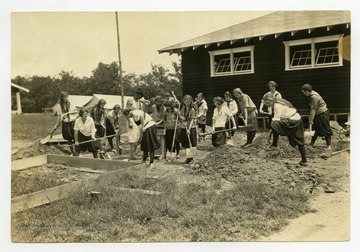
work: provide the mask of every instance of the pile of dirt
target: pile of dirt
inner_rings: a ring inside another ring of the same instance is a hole
[[[37,156],[47,154],[54,154],[65,155],[63,154],[69,155],[70,151],[69,147],[56,144],[46,144],[44,145],[39,142],[41,141],[35,141],[34,143],[25,147],[21,148],[19,148],[16,152],[11,155],[11,160],[15,160]]]
[[[287,150],[290,146],[284,149],[279,149],[276,154],[269,150],[266,158],[252,154],[256,151],[260,151],[255,146],[247,148],[243,148],[236,146],[225,145],[212,151],[204,159],[196,161],[192,168],[191,173],[199,175],[208,175],[209,178],[220,177],[232,182],[239,183],[266,183],[272,186],[287,185],[292,188],[299,186],[304,186],[310,190],[314,187],[323,183],[323,179],[316,169],[312,169],[311,166],[305,167],[298,165],[300,159],[298,151],[293,152]],[[284,155],[288,158],[283,159]]]

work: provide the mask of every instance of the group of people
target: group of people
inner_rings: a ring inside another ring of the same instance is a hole
[[[59,119],[62,120],[62,130],[63,138],[67,140],[70,145],[71,155],[78,156],[82,152],[87,151],[92,152],[94,158],[104,158],[105,151],[100,139],[107,138],[110,148],[114,150],[114,138],[118,148],[120,147],[119,120],[121,113],[127,118],[128,130],[126,134],[130,148],[130,159],[136,159],[136,149],[139,144],[143,153],[141,158],[143,162],[149,161],[149,166],[153,168],[155,152],[161,145],[158,138],[158,129],[165,133],[166,159],[172,156],[179,158],[181,149],[185,149],[186,159],[184,163],[189,164],[193,161],[194,154],[198,141],[202,141],[206,131],[208,106],[203,93],[198,93],[194,100],[191,95],[184,95],[181,103],[173,93],[168,93],[146,100],[143,92],[140,88],[135,93],[133,97],[127,101],[126,106],[122,111],[120,105],[116,104],[109,113],[105,109],[106,101],[102,99],[89,111],[83,108],[77,109],[70,103],[66,92],[61,92],[60,99]],[[226,91],[223,97],[217,96],[213,98],[214,109],[211,122],[212,145],[218,147],[226,144],[227,140],[233,137],[239,125],[243,125],[246,132],[246,141],[242,146],[247,147],[252,145],[258,128],[258,113],[269,115],[270,129],[269,135],[274,140],[266,150],[277,149],[279,136],[287,136],[290,145],[294,147],[298,146],[301,157],[300,165],[307,165],[307,161],[304,144],[304,125],[300,115],[291,103],[283,98],[277,90],[277,82],[269,81],[267,85],[270,90],[263,96],[258,110],[252,99],[239,88],[235,88],[232,92]],[[331,149],[331,138],[332,132],[329,122],[329,111],[325,102],[321,96],[313,90],[311,85],[305,83],[301,88],[302,93],[309,98],[310,114],[309,120],[310,130],[314,130],[310,145],[313,145],[319,136],[325,137],[328,149]],[[121,155],[121,149],[118,150]]]

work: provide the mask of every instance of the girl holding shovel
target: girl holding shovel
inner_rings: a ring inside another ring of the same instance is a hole
[[[197,146],[196,124],[195,123],[196,115],[196,111],[193,105],[193,100],[192,96],[186,94],[183,98],[183,103],[181,108],[180,109],[179,113],[179,117],[181,121],[181,127],[180,125],[181,131],[181,141],[182,147],[186,149],[186,159],[184,163],[186,164],[190,164],[193,160],[193,150],[191,150]]]
[[[166,147],[168,152],[166,155],[167,160],[169,160],[169,158],[173,152],[176,152],[176,156],[177,160],[179,158],[180,148],[179,137],[177,133],[179,130],[178,116],[176,113],[178,112],[176,108],[175,107],[175,102],[169,101],[165,101],[164,103],[165,109],[166,107],[165,114],[165,119],[164,119],[166,131],[165,135]]]
[[[54,127],[53,132],[55,131],[60,122],[61,122],[62,126],[62,135],[65,140],[67,140],[70,147],[70,151],[71,151],[70,155],[73,156],[74,154],[73,144],[74,142],[74,129],[75,121],[77,117],[77,111],[76,107],[71,104],[69,100],[69,94],[66,92],[62,92],[60,93],[59,102],[59,106],[57,110],[57,114],[59,115],[57,126]]]
[[[230,121],[231,121],[232,125],[232,130],[236,130],[236,127],[235,120],[230,110],[226,105],[221,97],[214,97],[213,100],[215,107],[216,107],[213,112],[212,123],[212,143],[214,147],[218,147],[222,145],[226,144],[226,132],[224,131],[226,123]]]
[[[141,150],[143,151],[142,162],[146,163],[145,162],[150,154],[150,169],[154,169],[153,165],[155,154],[155,150],[159,148],[160,144],[157,138],[157,130],[155,122],[149,114],[139,109],[126,108],[123,112],[124,116],[128,118],[133,118],[136,125],[138,125],[141,132],[142,132],[142,136],[140,137],[141,141]]]

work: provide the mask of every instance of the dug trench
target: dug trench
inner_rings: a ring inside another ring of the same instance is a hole
[[[174,179],[176,183],[188,185],[211,186],[219,193],[224,192],[243,184],[264,184],[274,189],[281,188],[285,190],[301,190],[308,196],[311,209],[305,212],[301,216],[290,221],[284,220],[284,225],[266,233],[261,233],[250,237],[230,236],[219,240],[289,240],[311,240],[318,239],[310,234],[315,232],[303,231],[308,234],[296,235],[296,230],[301,230],[301,228],[286,231],[286,227],[291,227],[291,223],[305,216],[315,216],[321,215],[321,201],[328,200],[341,194],[343,200],[331,201],[335,208],[344,209],[344,220],[349,219],[349,186],[349,164],[350,154],[346,151],[324,159],[324,152],[323,143],[320,139],[315,147],[306,146],[306,150],[309,164],[306,168],[298,165],[300,159],[298,151],[288,145],[286,138],[280,138],[278,150],[265,151],[267,133],[258,133],[251,148],[240,148],[244,140],[244,134],[235,134],[235,146],[225,146],[217,148],[212,147],[209,139],[199,143],[195,163],[190,166],[182,164],[183,159],[167,162],[163,160],[155,162],[156,166],[155,171],[146,170],[146,177],[155,180],[170,178]],[[336,236],[325,236],[332,240],[346,240],[349,228],[345,220],[343,232]],[[39,146],[41,151],[33,150],[33,153],[42,153],[43,148],[49,152],[54,151],[57,155],[59,150],[64,153],[59,147],[49,146]],[[333,151],[337,151],[345,148],[344,143],[333,137]],[[25,151],[20,149],[17,153],[18,157],[30,155]],[[280,231],[288,233],[288,236],[273,236]],[[262,201],[271,201],[268,195],[263,195]],[[235,233],[240,232],[241,227],[232,227]],[[168,241],[157,237],[155,241]],[[321,226],[320,230],[327,229]],[[32,147],[36,147],[36,142]]]

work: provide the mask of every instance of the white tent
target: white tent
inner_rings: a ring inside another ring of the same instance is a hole
[[[82,107],[90,101],[93,97],[91,96],[73,95],[69,95],[69,100],[72,105],[76,107]],[[53,111],[58,111],[60,103],[59,104],[59,99],[52,107]]]
[[[106,102],[105,108],[108,110],[111,110],[116,104],[120,105],[121,108],[122,106],[122,99],[121,95],[108,95],[98,94],[94,94],[90,101],[89,101],[83,106],[87,109],[89,109],[96,105],[100,99],[104,99]],[[127,100],[133,97],[131,96],[124,96],[124,104],[126,107]]]

